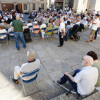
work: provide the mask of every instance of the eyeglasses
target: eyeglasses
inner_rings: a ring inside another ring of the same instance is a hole
[[[86,61],[88,63],[83,57],[82,60]]]

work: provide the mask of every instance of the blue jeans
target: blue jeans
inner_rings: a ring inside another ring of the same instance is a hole
[[[77,92],[77,83],[73,82],[68,76],[64,74],[64,75],[60,80],[60,84],[64,84],[68,81],[76,92]],[[75,71],[73,75],[73,77],[79,72],[81,71],[78,69],[76,70]]]
[[[98,27],[95,33],[95,35],[94,39],[96,39],[97,38],[97,34],[100,28],[100,27]]]
[[[14,32],[14,35],[16,46],[17,49],[20,49],[19,43],[19,39],[20,37],[22,44],[23,42],[23,47],[25,48],[26,47],[26,43],[24,37],[23,32]]]

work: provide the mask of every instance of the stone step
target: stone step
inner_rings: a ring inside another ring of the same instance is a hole
[[[60,95],[54,98],[50,99],[51,100],[100,100],[100,91],[98,92],[97,92],[93,94],[92,95],[87,97],[83,99],[80,97],[81,98],[77,98],[77,96],[73,94],[66,95],[66,93]]]

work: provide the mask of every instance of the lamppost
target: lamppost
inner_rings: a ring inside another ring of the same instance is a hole
[[[29,15],[30,13],[30,4],[31,0],[29,0]]]

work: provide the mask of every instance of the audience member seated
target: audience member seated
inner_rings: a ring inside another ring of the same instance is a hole
[[[39,36],[39,32],[40,28],[37,24],[37,22],[34,22],[33,31],[33,33],[35,37],[38,36]]]
[[[5,33],[7,34],[7,31],[2,27],[4,26],[0,26],[0,34]],[[8,36],[4,35],[1,35],[3,36],[0,36],[0,39],[2,39]]]
[[[71,75],[67,72],[66,71],[64,75],[60,80],[59,82],[59,80],[57,81],[59,85],[60,84],[64,84],[68,81],[76,92],[79,92],[77,93],[83,96],[91,94],[94,90],[95,88],[96,82],[97,84],[98,74],[98,69],[95,67],[91,67],[93,64],[93,58],[90,56],[87,55],[83,57],[82,60],[82,64],[84,67],[83,66],[82,70],[77,69],[76,71],[75,69],[75,72],[73,76]]]
[[[82,24],[83,24],[85,29],[89,28],[88,27],[88,22],[85,18],[83,22]]]
[[[34,50],[31,49],[27,51],[27,57],[28,61],[26,63],[22,64],[22,66],[21,67],[17,66],[16,65],[14,71],[14,75],[13,82],[17,84],[18,84],[18,79],[20,75],[21,78],[21,75],[25,73],[29,73],[33,71],[38,68],[40,68],[40,60],[39,59],[35,59],[36,54]],[[32,79],[31,78],[30,76],[29,79],[26,80]]]
[[[65,37],[67,40],[68,36],[68,32],[71,27],[70,22],[71,21],[67,21],[67,24],[65,28]]]
[[[24,29],[23,32],[25,41],[28,42],[32,41],[30,31],[29,26],[28,28],[27,24],[24,24],[23,29]]]
[[[42,38],[44,41],[44,37],[46,28],[46,24],[42,22],[42,25],[40,27]]]
[[[28,24],[24,24],[23,29],[24,30],[28,28],[30,28],[26,25]]]
[[[99,62],[97,54],[93,51],[90,51],[86,54],[92,57],[94,61],[94,64],[92,66],[97,68],[98,70],[98,75],[99,73],[97,84],[96,82],[96,87],[100,87],[100,60]]]
[[[4,25],[4,20],[2,18],[1,23],[0,25]]]
[[[57,20],[56,22],[55,20],[53,30],[53,34],[58,34],[58,30],[59,28]]]
[[[4,23],[3,27],[8,31],[9,28],[11,28],[11,25],[6,22],[8,21],[4,21]]]
[[[52,24],[50,23],[48,23],[48,27],[47,27],[45,32],[47,33],[45,33],[46,39],[51,38],[52,30]]]
[[[33,26],[30,20],[28,20],[28,24],[27,25],[28,27]]]

